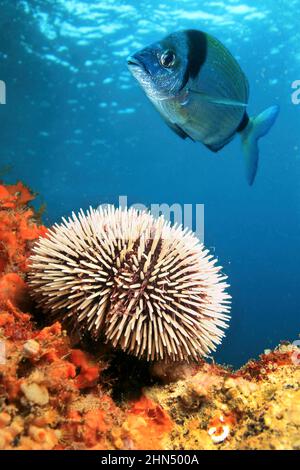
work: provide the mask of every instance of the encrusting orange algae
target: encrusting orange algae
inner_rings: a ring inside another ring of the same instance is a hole
[[[38,324],[37,315],[29,297],[26,276],[28,259],[34,241],[48,231],[39,221],[34,211],[29,205],[35,196],[21,183],[0,186],[0,449],[181,449],[300,449],[300,370],[297,359],[297,347],[284,343],[274,351],[268,351],[257,361],[252,360],[238,371],[201,361],[196,366],[155,364],[153,368],[152,384],[148,381],[131,395],[125,393],[123,397],[115,398],[118,377],[108,374],[113,360],[107,350],[103,353],[84,350],[81,344],[73,345],[70,338],[59,322],[50,325]],[[140,361],[140,372],[148,365]]]

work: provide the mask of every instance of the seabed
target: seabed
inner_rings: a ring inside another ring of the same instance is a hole
[[[26,275],[31,248],[35,240],[47,230],[39,221],[39,217],[29,205],[35,196],[21,183],[8,186],[0,185],[0,449],[97,449],[142,450],[251,449],[300,449],[300,371],[297,347],[287,343],[279,345],[274,351],[265,351],[257,361],[251,360],[237,372],[225,366],[203,362],[193,365],[181,364],[170,366],[158,363],[152,366],[106,349],[96,352],[83,346],[77,347],[59,322],[46,326],[41,321],[29,297]]]

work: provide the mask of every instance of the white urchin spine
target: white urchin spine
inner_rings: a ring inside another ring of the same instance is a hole
[[[115,347],[147,360],[197,360],[202,356],[208,355],[221,341],[229,319],[230,297],[226,292],[226,279],[213,258],[193,234],[177,226],[173,227],[161,217],[155,220],[148,212],[116,209],[111,206],[105,209],[89,210],[86,214],[82,211],[49,230],[47,238],[40,238],[33,251],[30,261],[29,280],[34,298],[43,310],[61,319],[67,318],[84,331],[90,331],[94,337],[102,336]]]

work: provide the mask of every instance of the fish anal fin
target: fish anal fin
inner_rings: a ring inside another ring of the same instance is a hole
[[[215,144],[204,144],[208,149],[215,153],[219,152],[221,150],[228,144],[232,141],[236,133],[236,131],[226,139],[219,143]]]
[[[226,144],[218,145],[208,145],[204,144],[209,150],[215,153],[219,152],[220,150],[224,148]]]
[[[180,137],[183,139],[189,138],[193,140],[178,124],[172,122],[165,119],[164,118],[166,125],[167,123],[168,127]]]

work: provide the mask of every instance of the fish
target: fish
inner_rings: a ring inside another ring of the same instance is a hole
[[[205,32],[194,29],[189,29],[175,32],[131,55],[127,60],[128,68],[169,127],[182,139],[189,139],[203,144],[214,153],[218,152],[231,142],[238,133],[241,137],[246,171],[246,176],[249,186],[253,184],[257,173],[259,158],[259,152],[258,141],[270,131],[278,116],[280,109],[278,105],[271,106],[256,116],[250,117],[247,111],[249,96],[249,86],[247,78],[238,62],[227,48],[215,37]]]

